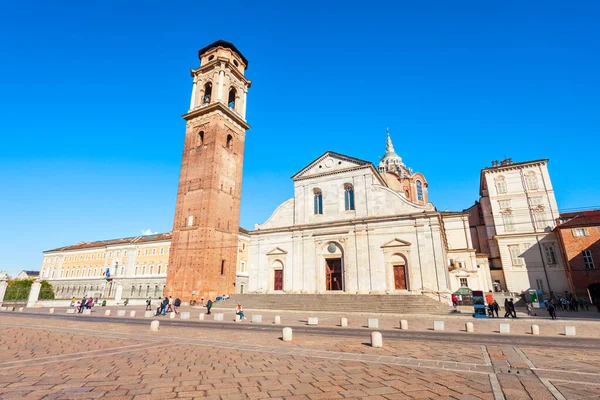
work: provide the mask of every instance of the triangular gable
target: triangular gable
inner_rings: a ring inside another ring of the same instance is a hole
[[[265,254],[269,255],[281,255],[286,254],[288,253],[284,250],[278,247],[277,247]]]
[[[411,246],[411,243],[410,242],[399,239],[396,238],[380,247],[382,248],[386,248],[403,247],[407,247]]]
[[[349,170],[357,167],[370,166],[370,162],[330,151],[328,151],[312,162],[307,166],[290,178],[296,180],[345,170]]]

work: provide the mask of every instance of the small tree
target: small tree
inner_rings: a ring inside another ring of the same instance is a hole
[[[41,281],[41,288],[40,292],[39,299],[44,300],[48,300],[55,299],[55,296],[54,291],[52,286],[49,282],[45,281]]]
[[[8,281],[7,289],[5,294],[4,301],[10,301],[27,300],[31,291],[31,287],[34,281],[30,279],[13,279]],[[52,285],[46,281],[41,281],[41,287],[39,299],[54,299],[55,297]]]

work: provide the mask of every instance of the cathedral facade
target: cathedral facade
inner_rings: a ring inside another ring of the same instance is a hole
[[[479,257],[473,247],[469,232],[468,213],[440,213],[428,200],[427,183],[423,174],[412,172],[395,152],[388,132],[386,151],[377,168],[371,162],[332,152],[326,152],[292,177],[294,185],[294,197],[281,204],[266,222],[256,225],[250,236],[248,275],[248,291],[256,293],[424,293],[448,300],[451,291],[467,285],[472,289],[492,290],[486,256]]]

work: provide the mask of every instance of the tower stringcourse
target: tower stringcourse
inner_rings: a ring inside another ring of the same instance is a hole
[[[173,228],[165,295],[179,297],[183,302],[213,299],[217,296],[235,292],[236,265],[245,134],[249,126],[246,121],[246,109],[247,93],[252,83],[244,75],[249,62],[232,43],[220,40],[199,50],[200,67],[191,71],[193,86],[189,110],[183,117],[187,122]]]

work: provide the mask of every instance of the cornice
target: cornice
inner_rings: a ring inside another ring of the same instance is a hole
[[[197,108],[181,116],[187,121],[209,113],[215,111],[219,111],[223,113],[228,117],[241,126],[245,130],[251,129],[245,120],[231,110],[225,105],[217,100],[216,102]]]

